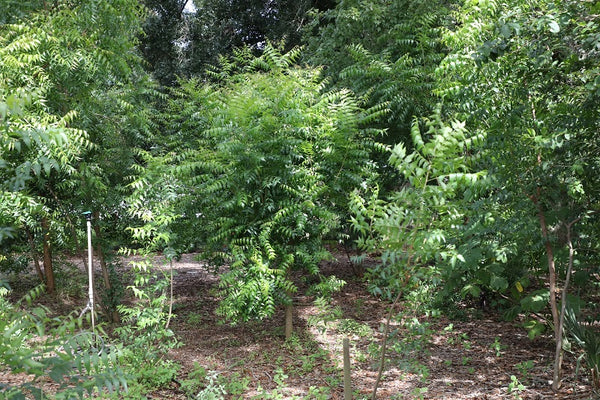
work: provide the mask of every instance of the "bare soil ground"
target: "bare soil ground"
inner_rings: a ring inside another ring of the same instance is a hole
[[[343,399],[342,342],[346,336],[350,339],[354,399],[369,399],[377,376],[378,359],[377,355],[389,304],[369,294],[366,285],[344,255],[323,267],[324,274],[334,274],[348,282],[335,296],[329,309],[339,311],[328,322],[311,297],[300,295],[296,298],[294,323],[296,335],[293,340],[285,341],[283,337],[284,312],[282,308],[272,320],[236,326],[220,323],[215,313],[218,300],[215,289],[219,280],[218,276],[208,272],[193,254],[187,254],[174,264],[174,317],[171,327],[184,345],[170,352],[169,357],[183,366],[176,380],[171,386],[151,394],[154,399],[188,399],[181,384],[193,377],[192,372],[200,366],[213,373],[231,390],[226,399]],[[564,385],[558,393],[552,392],[549,382],[552,375],[553,342],[550,336],[542,336],[530,341],[520,323],[503,321],[493,314],[483,314],[478,319],[452,320],[448,317],[422,318],[409,330],[406,323],[395,322],[392,327],[396,334],[377,394],[379,399],[600,399],[600,394],[592,390],[586,372],[577,368],[576,354],[567,354],[564,363]],[[66,311],[78,306],[78,300],[63,302]],[[510,376],[516,377],[523,386],[518,389]],[[508,392],[512,381],[515,390]]]

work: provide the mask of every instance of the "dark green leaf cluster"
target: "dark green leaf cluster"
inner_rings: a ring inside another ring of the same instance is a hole
[[[142,137],[149,134],[151,108],[141,105],[141,101],[148,102],[155,94],[140,68],[140,61],[134,51],[135,36],[138,32],[142,11],[137,1],[118,1],[101,2],[85,1],[74,4],[62,1],[12,8],[11,23],[0,25],[0,119],[2,126],[0,137],[0,195],[3,199],[0,214],[3,236],[11,233],[10,227],[26,228],[34,243],[40,239],[39,219],[47,216],[51,221],[52,239],[58,246],[79,250],[78,231],[72,216],[90,208],[116,215],[121,202],[115,190],[123,186],[123,180],[133,159],[130,147],[143,145]],[[18,240],[29,240],[21,230]]]
[[[391,111],[378,125],[387,128],[387,135],[381,140],[391,144],[402,142],[410,146],[410,120],[415,115],[429,115],[437,101],[432,94],[436,82],[432,73],[448,50],[441,42],[443,29],[452,24],[451,11],[457,1],[423,1],[419,0],[387,1],[342,1],[333,9],[315,14],[305,30],[305,40],[307,44],[307,58],[312,64],[325,66],[325,73],[335,87],[346,87],[365,98],[368,105],[388,103]]]
[[[274,0],[266,2],[261,0],[205,0],[201,1],[183,0],[144,0],[149,12],[144,25],[144,35],[141,36],[139,48],[148,64],[148,68],[161,84],[172,87],[178,85],[177,78],[205,77],[207,68],[220,66],[223,57],[230,57],[240,48],[247,48],[255,56],[261,54],[269,41],[285,44],[285,50],[289,51],[300,44],[303,26],[307,23],[309,10],[314,6],[322,10],[331,8],[335,5],[333,0]]]
[[[477,193],[486,188],[485,171],[471,172],[472,158],[469,153],[484,140],[482,136],[469,134],[463,123],[455,121],[448,125],[442,120],[440,108],[430,119],[415,120],[411,131],[415,150],[408,154],[403,143],[392,148],[389,162],[400,172],[406,181],[403,187],[384,200],[379,200],[377,190],[367,199],[359,190],[353,193],[352,207],[354,212],[353,225],[361,234],[358,246],[369,251],[380,251],[382,265],[371,271],[374,292],[391,297],[397,293],[412,290],[425,280],[431,283],[439,282],[440,270],[432,269],[432,263],[446,261],[452,265],[464,260],[464,256],[456,251],[455,244],[461,233],[461,227],[468,216],[463,203],[469,199],[468,193]]]
[[[597,230],[599,221],[596,214],[598,199],[598,141],[594,139],[599,121],[597,80],[599,53],[597,24],[593,25],[594,12],[590,3],[566,1],[547,1],[532,3],[514,1],[502,3],[491,1],[481,6],[469,5],[464,7],[459,26],[445,35],[446,44],[453,50],[441,63],[437,71],[441,84],[438,92],[471,129],[486,133],[487,140],[478,163],[489,170],[494,189],[471,207],[478,212],[469,221],[462,253],[471,255],[453,277],[465,281],[465,273],[473,275],[465,289],[472,294],[478,294],[481,288],[510,293],[517,301],[523,296],[521,289],[530,285],[532,276],[543,274],[548,265],[539,264],[546,250],[540,235],[538,216],[541,211],[552,231],[550,241],[563,275],[566,263],[565,228],[567,223],[580,218],[577,228],[578,254],[584,270],[593,269],[596,245],[589,241]]]

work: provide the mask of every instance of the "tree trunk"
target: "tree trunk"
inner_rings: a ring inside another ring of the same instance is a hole
[[[107,290],[111,290],[111,285],[108,268],[106,262],[102,248],[101,241],[102,243],[102,237],[100,228],[97,223],[92,225],[96,236],[96,255],[98,258],[100,264],[103,277],[104,284]],[[99,219],[99,212],[96,210],[93,214],[93,220],[98,221]]]
[[[110,279],[110,275],[104,254],[102,246],[102,235],[101,230],[97,222],[96,224],[92,224],[96,237],[96,255],[98,258],[101,268],[103,279],[104,284],[107,291],[111,291],[112,285]],[[112,322],[116,323],[120,323],[120,318],[119,314],[117,310],[113,310],[111,317]],[[100,215],[99,211],[94,211],[93,216],[93,220],[99,221]]]
[[[393,315],[396,305],[400,299],[402,293],[398,293],[398,294],[389,309],[386,322],[380,347],[381,348],[381,352],[376,380],[374,384],[372,393],[371,400],[376,400],[378,387],[380,383],[382,378],[386,360],[388,338],[390,326]]]
[[[42,283],[46,282],[45,281],[44,275],[40,265],[40,263],[37,251],[35,247],[34,237],[33,236],[30,230],[26,227],[25,226],[25,230],[28,238],[28,242],[30,247],[32,259],[33,259],[36,272]]]
[[[47,217],[42,217],[43,243],[43,259],[44,269],[46,280],[46,286],[49,293],[54,293],[55,289],[55,284],[53,268],[52,261],[52,250],[50,240],[49,223]]]
[[[562,349],[562,333],[558,307],[556,299],[557,295],[557,290],[556,285],[557,283],[555,262],[553,254],[553,249],[550,240],[545,215],[539,200],[539,195],[540,189],[536,196],[530,197],[537,208],[540,225],[545,246],[549,273],[548,279],[549,283],[549,301],[554,327],[554,334],[556,345],[552,386],[552,390],[557,391],[561,386],[561,371],[563,354]]]

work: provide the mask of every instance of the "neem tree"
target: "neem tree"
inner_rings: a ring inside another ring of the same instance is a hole
[[[369,138],[376,133],[360,128],[363,124],[382,114],[382,109],[363,110],[356,98],[346,91],[323,93],[318,70],[292,66],[299,50],[283,54],[268,44],[263,55],[255,59],[240,52],[239,57],[244,62],[225,62],[218,77],[222,82],[208,90],[194,82],[182,84],[181,97],[171,105],[171,112],[177,108],[185,114],[196,104],[196,109],[184,123],[172,124],[187,132],[173,132],[169,135],[184,138],[190,151],[179,151],[171,144],[172,152],[180,154],[170,160],[180,160],[174,171],[186,185],[183,189],[189,201],[186,211],[187,219],[194,220],[196,234],[204,237],[207,251],[217,265],[229,265],[221,281],[222,301],[218,312],[233,322],[273,316],[278,304],[286,304],[286,337],[292,333],[292,297],[297,288],[292,279],[293,270],[302,270],[304,274],[319,276],[319,262],[331,256],[323,244],[324,239],[335,236],[347,219],[346,194],[372,174],[372,166],[368,156],[372,142]],[[212,96],[196,96],[197,91],[204,93],[217,92]]]

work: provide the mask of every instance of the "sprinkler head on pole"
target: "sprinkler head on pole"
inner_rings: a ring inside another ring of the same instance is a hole
[[[92,220],[92,213],[91,211],[87,211],[82,214],[86,217],[87,222]]]

